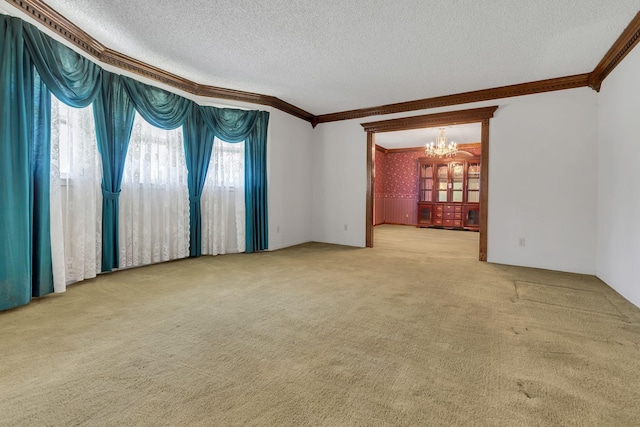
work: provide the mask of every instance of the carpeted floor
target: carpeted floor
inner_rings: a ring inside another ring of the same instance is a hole
[[[582,425],[622,426],[640,424],[640,311],[594,277],[477,262],[478,233],[382,226],[376,228],[375,249],[362,249],[311,243],[273,252],[189,259],[113,273],[70,287],[65,295],[53,295],[0,315],[0,425],[177,426],[273,425],[278,426],[486,425],[499,426]]]

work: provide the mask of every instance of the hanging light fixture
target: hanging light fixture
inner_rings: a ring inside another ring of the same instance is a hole
[[[425,152],[427,156],[434,157],[445,157],[443,156],[451,157],[457,153],[457,145],[454,141],[448,142],[447,138],[445,135],[445,129],[440,127],[440,134],[438,138],[437,136],[436,142],[431,141],[431,142],[426,144]]]

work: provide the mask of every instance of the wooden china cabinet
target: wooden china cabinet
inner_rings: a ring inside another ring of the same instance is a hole
[[[438,227],[452,229],[464,229],[478,231],[480,222],[480,157],[459,150],[455,157],[446,157],[442,158],[426,157],[418,159],[419,175],[418,227]]]

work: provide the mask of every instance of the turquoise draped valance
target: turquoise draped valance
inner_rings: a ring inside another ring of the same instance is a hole
[[[223,109],[212,107],[201,107],[200,109],[205,123],[209,127],[216,137],[226,142],[235,143],[246,140],[257,121],[259,112],[254,110],[227,109]]]
[[[150,85],[142,83],[127,77],[122,77],[124,85],[138,112],[146,121],[155,126],[162,129],[169,130],[177,128],[181,126],[194,107],[195,103],[188,99],[181,96]]]
[[[75,108],[84,108],[93,102],[101,86],[103,69],[97,65],[66,46],[54,40],[41,32],[32,25],[21,21],[24,31],[24,44],[30,58],[47,87],[58,99]]]

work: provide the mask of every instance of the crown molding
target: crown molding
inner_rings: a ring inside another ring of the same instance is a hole
[[[374,132],[384,132],[406,130],[448,125],[463,124],[468,123],[481,122],[493,117],[494,112],[498,109],[498,105],[489,107],[480,108],[416,116],[373,122],[361,123],[365,131],[369,133]]]
[[[602,83],[605,79],[622,60],[636,45],[640,39],[640,12],[638,12],[629,24],[607,52],[602,59],[590,74],[589,85],[594,90],[599,91]]]
[[[382,115],[441,107],[518,96],[589,86],[589,73],[549,79],[532,82],[499,87],[456,94],[385,105],[376,107],[345,111],[317,116],[318,123],[322,123],[359,118],[377,115]]]
[[[103,45],[94,39],[81,29],[42,1],[38,0],[5,0],[9,3],[21,10],[34,19],[69,41],[92,56],[99,59],[102,55],[105,49]]]
[[[163,70],[115,51],[106,47],[45,3],[40,0],[5,0],[10,4],[23,11],[37,21],[101,62],[165,84],[180,90],[199,96],[231,100],[269,106],[312,123],[314,115],[300,108],[272,96],[212,86],[202,85]]]
[[[592,72],[531,82],[404,102],[327,114],[316,116],[277,97],[249,92],[199,84],[117,52],[103,45],[41,0],[6,0],[6,2],[21,10],[41,24],[53,31],[99,61],[156,81],[197,96],[230,100],[268,106],[272,107],[309,122],[314,128],[320,123],[346,120],[442,107],[561,90],[583,87],[587,86],[599,92],[602,82],[608,75],[636,45],[640,39],[640,11],[634,18]]]

